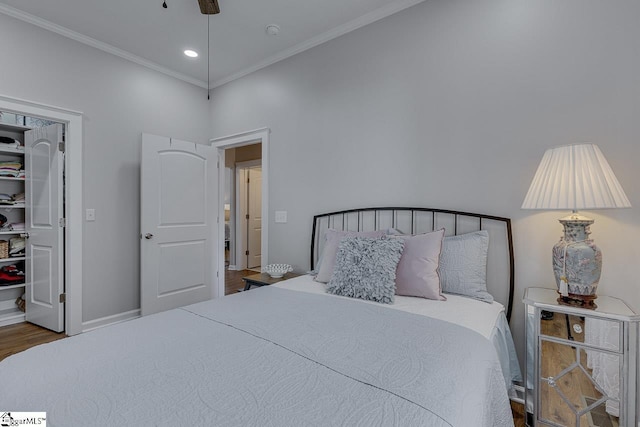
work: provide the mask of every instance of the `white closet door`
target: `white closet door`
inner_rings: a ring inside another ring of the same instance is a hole
[[[216,271],[215,241],[217,204],[217,156],[213,147],[158,136],[142,134],[141,190],[141,302],[142,316],[153,313],[209,299],[213,296],[214,275]]]
[[[63,217],[63,192],[62,169],[63,155],[58,149],[58,143],[63,141],[63,125],[55,124],[45,127],[35,129],[25,132],[25,168],[26,174],[25,197],[26,206],[25,217],[26,230],[29,236],[26,240],[26,320],[30,322],[57,332],[64,331],[64,306],[59,297],[64,293],[63,266],[63,226],[60,222]]]
[[[262,178],[261,167],[257,167],[248,169],[248,216],[247,220],[248,232],[248,241],[247,245],[248,249],[247,268],[252,269],[261,268],[261,248],[262,226]]]

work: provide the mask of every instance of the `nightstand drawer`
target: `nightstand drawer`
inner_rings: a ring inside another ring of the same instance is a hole
[[[540,319],[540,336],[556,338],[570,344],[573,342],[585,344],[587,346],[621,353],[623,348],[622,331],[622,326],[620,321],[592,317],[588,317],[560,312],[546,312],[552,313],[552,317],[544,316]]]

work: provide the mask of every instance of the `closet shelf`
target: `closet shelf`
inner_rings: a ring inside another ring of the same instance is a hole
[[[3,290],[13,289],[18,288],[23,288],[25,287],[25,283],[19,283],[21,284],[5,285],[0,285],[0,289]]]
[[[0,123],[0,130],[24,132],[25,131],[30,130],[33,128],[27,126],[16,124],[1,122]]]
[[[12,230],[10,231],[0,231],[0,235],[17,235],[26,233],[26,231],[24,230]]]
[[[19,181],[24,182],[25,180],[25,178],[19,178],[3,176],[0,176],[0,180],[15,181]]]
[[[22,257],[12,257],[0,259],[0,263],[9,263],[18,261],[22,261],[26,259],[25,256],[20,256]],[[0,289],[2,289],[1,287]]]
[[[18,148],[9,146],[5,147],[1,145],[0,146],[0,153],[10,154],[23,155],[25,154],[25,150],[23,146]]]
[[[25,208],[25,204],[23,203],[19,204],[15,204],[11,205],[7,204],[0,204],[0,209],[23,209]]]

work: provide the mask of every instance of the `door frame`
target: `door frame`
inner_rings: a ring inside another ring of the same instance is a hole
[[[83,173],[82,157],[83,153],[83,113],[64,108],[11,97],[0,94],[0,110],[16,114],[41,118],[64,124],[66,140],[65,145],[64,168],[65,172],[64,203],[66,225],[64,232],[64,269],[65,293],[66,297],[64,309],[65,315],[65,334],[74,335],[82,332],[82,310],[83,242],[82,235],[83,225],[82,221],[83,199],[82,195]]]
[[[262,185],[262,227],[261,250],[261,265],[264,266],[268,265],[268,235],[269,213],[268,187],[269,177],[269,143],[270,129],[267,127],[226,136],[210,139],[210,144],[218,150],[218,213],[217,217],[218,225],[218,236],[224,236],[224,219],[225,151],[226,149],[261,143]],[[224,252],[224,239],[218,239],[218,284],[216,297],[220,297],[225,295]],[[220,275],[220,269],[222,269],[222,275]]]
[[[247,250],[248,230],[242,228],[237,225],[243,223],[241,204],[247,202],[240,197],[244,194],[241,191],[241,186],[237,183],[241,183],[240,176],[241,171],[247,171],[247,170],[258,166],[262,167],[262,161],[260,159],[236,163],[235,172],[236,179],[235,198],[236,202],[234,208],[236,229],[234,238],[236,243],[235,248],[235,255],[237,270],[242,270],[247,269],[247,256],[243,253]],[[244,189],[245,197],[246,195],[247,189]],[[237,262],[242,259],[244,261]],[[246,214],[246,208],[244,213]]]

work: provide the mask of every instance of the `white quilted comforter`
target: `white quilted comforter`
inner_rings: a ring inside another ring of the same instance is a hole
[[[490,341],[478,333],[452,323],[374,305],[272,287],[263,288],[130,321],[30,349],[0,362],[0,409],[12,411],[46,411],[48,426],[170,425],[233,426],[513,426],[507,394],[496,352]]]

